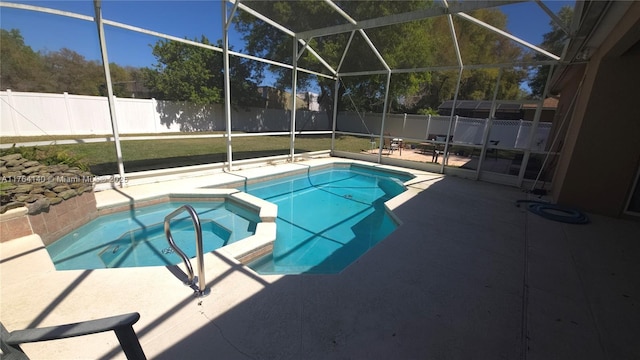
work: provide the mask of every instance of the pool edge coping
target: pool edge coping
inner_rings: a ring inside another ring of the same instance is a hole
[[[325,158],[309,159],[299,162],[253,167],[219,174],[225,174],[224,178],[217,177],[217,181],[210,179],[211,187],[199,185],[183,191],[170,191],[164,192],[159,189],[145,193],[138,193],[124,189],[110,189],[95,193],[119,193],[122,197],[118,200],[107,200],[105,196],[96,196],[96,206],[99,212],[117,206],[130,206],[134,203],[153,201],[169,201],[171,196],[187,198],[196,196],[216,194],[240,203],[258,210],[261,221],[258,225],[254,235],[214,250],[245,265],[272,251],[276,236],[277,205],[249,194],[236,188],[222,188],[240,182],[251,183],[291,175],[292,172],[296,173],[338,166],[348,166],[355,165],[399,173],[410,174],[415,177],[403,183],[405,191],[384,203],[387,213],[399,227],[404,223],[395,212],[395,209],[419,193],[422,189],[412,188],[409,184],[442,175],[421,170],[401,168],[397,166],[336,157]],[[161,184],[163,183],[133,185],[128,189]],[[274,225],[265,226],[270,223]]]
[[[272,251],[276,236],[275,220],[277,216],[277,205],[251,195],[235,188],[214,188],[192,187],[187,190],[165,192],[160,189],[144,192],[126,191],[127,189],[107,189],[93,193],[96,195],[96,209],[99,215],[122,209],[129,209],[135,204],[141,204],[145,206],[171,201],[171,198],[182,199],[197,197],[204,195],[216,197],[221,201],[232,201],[256,211],[260,219],[255,234],[215,250],[241,263],[246,264]],[[414,175],[414,178],[405,182],[406,191],[385,202],[385,208],[388,214],[400,227],[404,223],[395,213],[395,209],[425,189],[411,187],[410,183],[419,183],[423,180],[443,176],[422,170],[401,168],[393,165],[375,163],[350,159],[332,157],[319,159],[307,159],[302,163],[291,163],[237,170],[236,173],[225,173],[235,177],[239,176],[248,179],[279,177],[294,171],[301,171],[300,166],[309,169],[317,170],[326,167],[345,165],[357,165]],[[261,171],[260,176],[246,176],[241,174],[250,172]],[[163,183],[133,185],[129,188],[144,187],[151,185],[158,185]],[[115,197],[103,196],[108,193],[118,194],[119,199],[114,200]],[[211,186],[225,186],[229,184],[227,180]],[[23,212],[26,208],[21,209],[13,212]],[[8,241],[21,239],[19,238],[6,240]],[[274,225],[265,226],[270,223]]]
[[[224,188],[194,188],[188,190],[171,192],[162,194],[150,194],[136,198],[131,197],[96,206],[99,215],[104,215],[128,209],[136,204],[141,207],[178,200],[196,198],[200,201],[229,201],[241,206],[255,213],[260,220],[253,235],[234,242],[214,250],[220,252],[245,264],[256,259],[272,250],[276,235],[275,226],[275,220],[277,216],[277,205],[236,189]],[[274,224],[269,226],[266,224]]]

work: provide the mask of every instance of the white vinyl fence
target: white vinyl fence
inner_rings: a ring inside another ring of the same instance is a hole
[[[9,91],[0,91],[0,133],[5,136],[88,135],[112,133],[107,97],[58,94],[15,92]],[[116,114],[119,134],[155,134],[173,132],[221,131],[226,129],[222,104],[201,106],[183,102],[159,101],[147,99],[116,98]],[[449,116],[439,116],[388,114],[385,120],[384,133],[395,137],[418,140],[432,139],[436,135],[445,136],[451,127],[452,143],[462,145],[481,145],[488,119],[455,117],[452,125]],[[251,132],[273,132],[290,130],[290,111],[281,109],[237,108],[232,111],[232,130]],[[532,126],[532,121],[516,120],[493,120],[488,140],[500,142],[497,147],[507,149],[526,149]],[[337,130],[379,136],[382,123],[382,113],[369,113],[342,112],[338,114]],[[333,129],[326,112],[298,110],[296,114],[296,131],[327,131]],[[531,150],[545,150],[552,123],[539,123],[532,141]]]
[[[489,119],[454,117],[452,121],[449,116],[408,115],[400,114],[388,114],[385,119],[384,134],[399,138],[415,140],[432,140],[437,136],[445,136],[449,133],[452,137],[452,143],[462,145],[482,145],[485,130]],[[533,122],[522,120],[493,120],[488,140],[499,142],[496,147],[506,149],[526,149]],[[382,119],[382,114],[341,112],[338,116],[337,130],[345,132],[369,134],[373,136],[379,136]],[[544,151],[551,129],[551,123],[540,122],[532,141],[531,150],[538,151]],[[451,132],[448,131],[451,123]]]
[[[0,92],[0,131],[3,136],[89,135],[112,133],[108,102],[106,97],[60,94],[13,92],[9,90]],[[182,102],[160,101],[149,99],[116,98],[116,115],[119,134],[155,134],[173,132],[223,131],[226,129],[223,106],[219,104],[202,106]],[[232,111],[232,130],[251,132],[290,131],[290,111],[282,109],[238,108]],[[298,110],[296,114],[296,130],[320,131],[332,129],[326,112]]]

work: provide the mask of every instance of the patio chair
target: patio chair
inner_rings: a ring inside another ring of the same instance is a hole
[[[54,326],[11,331],[9,333],[1,322],[0,327],[1,334],[0,340],[1,358],[4,360],[21,360],[28,359],[27,355],[20,349],[20,344],[61,339],[92,334],[109,331],[114,331],[128,360],[147,360],[138,339],[132,327],[132,325],[138,321],[140,317],[139,313],[130,313],[121,315],[76,323]]]
[[[371,136],[370,141],[370,148],[368,152],[373,152],[377,149],[377,145],[376,138],[373,136]]]
[[[400,146],[398,139],[393,138],[392,139],[391,134],[387,133],[385,136],[384,140],[383,149],[385,149],[389,152],[386,154],[392,154],[394,150],[399,150]]]
[[[442,155],[443,159],[446,159],[445,154],[445,152],[446,144],[435,144],[434,147],[432,159],[432,162],[437,162],[440,155]],[[444,136],[435,136],[435,141],[444,143],[448,137]]]

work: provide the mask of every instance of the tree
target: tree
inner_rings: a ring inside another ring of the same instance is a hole
[[[333,99],[337,96],[340,101],[340,108],[351,107],[351,101],[355,102],[359,111],[381,111],[385,93],[386,75],[373,75],[356,79],[352,78],[343,78],[343,84],[335,95],[334,80],[299,72],[297,85],[301,89],[305,89],[312,85],[318,85],[320,90],[319,100],[332,118]],[[379,48],[384,50],[384,60],[392,67],[404,66],[411,67],[424,62],[434,54],[433,41],[424,41],[428,20],[371,30],[367,32],[372,42]],[[244,3],[271,18],[297,31],[301,31],[345,23],[345,20],[324,2],[297,2],[293,1],[265,2],[248,2]],[[247,13],[240,13],[234,18],[236,29],[243,34],[247,51],[255,55],[291,64],[293,47],[292,39],[277,29]],[[350,15],[357,19],[371,18],[382,13],[392,14],[416,10],[431,5],[423,1],[340,1],[336,3]],[[340,72],[385,69],[360,34],[356,33]],[[345,33],[311,39],[310,44],[333,68],[337,68],[350,35]],[[419,90],[419,84],[429,79],[427,74],[414,73],[395,76],[390,91],[391,97],[395,98],[397,94]],[[317,58],[306,50],[298,62],[299,66],[321,72],[328,73]],[[284,89],[291,89],[291,70],[269,65],[270,70],[277,75],[277,85]],[[253,65],[257,72],[263,71],[265,65],[257,63]],[[342,98],[345,93],[351,98]]]
[[[120,78],[118,75],[117,79],[113,74],[114,67],[119,65],[112,63],[111,68],[112,76],[114,84],[114,92],[118,96],[122,97],[145,98],[151,98],[150,91],[145,85],[144,68],[140,68],[129,66],[122,68],[124,77]],[[121,96],[117,94],[121,92]],[[120,86],[122,90],[119,89]]]
[[[44,76],[45,70],[43,60],[40,55],[24,43],[24,39],[18,29],[12,29],[8,31],[4,29],[0,29],[0,88],[3,90],[10,89],[16,91],[44,91],[47,87],[45,83],[48,77]]]
[[[136,70],[131,67],[123,67],[114,63],[110,63],[109,70],[111,77],[112,89],[115,96],[120,97],[131,97],[134,93],[129,85],[133,82],[133,74]],[[106,83],[104,80],[103,72],[104,72],[102,65],[100,66],[102,78],[102,82],[99,86],[99,91],[100,95],[105,96],[107,95]]]
[[[59,93],[65,92],[82,95],[106,95],[106,84],[102,64],[97,61],[91,61],[74,51],[67,48],[44,53],[36,52],[26,45],[19,30],[13,29],[9,31],[0,28],[0,81],[2,90],[9,89],[16,91]],[[131,68],[123,68],[113,63],[110,66],[111,74],[115,95],[124,97],[130,94],[126,86],[137,69]]]
[[[46,53],[43,57],[51,84],[48,92],[67,92],[71,94],[88,95],[96,96],[102,95],[100,89],[105,84],[104,71],[102,65],[96,61],[89,61],[83,56],[74,51],[67,48],[63,48],[58,51],[50,52]]]
[[[454,24],[463,64],[467,65],[480,64],[496,64],[524,60],[526,57],[521,48],[508,38],[490,31],[476,24],[462,19],[454,18]],[[500,71],[497,67],[480,69],[464,70],[462,74],[458,96],[459,99],[478,100],[487,100],[492,98],[496,85],[496,81]],[[424,101],[419,104],[420,106],[437,108],[443,101],[453,99],[458,77],[458,70],[434,72],[433,81],[426,87]],[[502,74],[497,95],[498,99],[518,99],[524,97],[519,85],[526,79],[527,73],[522,69],[505,69]],[[471,16],[500,29],[506,29],[507,17],[502,11],[495,9],[480,9],[470,13]],[[452,43],[442,45],[444,51],[453,51]]]
[[[543,35],[543,40],[540,46],[550,52],[557,55],[561,54],[568,36],[560,26],[553,21],[550,21],[551,31]],[[545,85],[549,72],[550,66],[540,66],[530,79],[529,78],[528,84],[531,90],[531,96],[539,98],[543,95]],[[564,6],[558,11],[557,16],[568,29],[573,17],[573,8],[569,6]],[[534,56],[534,60],[549,60],[546,56],[538,54]]]
[[[393,69],[406,69],[456,64],[448,23],[445,17],[437,17],[366,30],[367,35],[382,55],[386,63]],[[448,72],[421,72],[393,74],[389,91],[389,111],[416,111],[421,108],[436,107],[444,100],[453,97],[458,71]],[[333,80],[298,72],[298,87],[307,88],[315,78],[321,91],[320,97],[331,118],[333,100],[337,95],[340,108],[351,108],[353,102],[359,111],[382,111],[387,75],[373,75],[358,77],[346,77],[342,79],[346,88],[341,86],[335,95]],[[341,24],[346,21],[323,2],[302,2],[280,1],[276,2],[242,1],[247,5],[297,32]],[[241,12],[234,18],[236,29],[244,35],[247,50],[254,55],[292,64],[292,39],[277,29],[249,14]],[[461,46],[465,49],[466,63],[497,63],[509,57],[511,61],[520,59],[521,49],[507,39],[482,29],[476,25],[464,21],[458,24]],[[379,16],[403,13],[438,5],[423,1],[337,1],[338,6],[355,19],[369,19]],[[384,69],[364,39],[356,32],[340,72]],[[484,98],[493,92],[497,71],[474,70],[466,72],[461,93],[463,96]],[[345,33],[311,39],[310,46],[335,68],[339,64],[350,34]],[[474,15],[501,28],[506,27],[506,17],[499,10],[478,10]],[[277,84],[286,90],[291,88],[291,70],[270,65],[270,70],[277,74]],[[510,92],[517,96],[512,89],[518,89],[526,74],[518,73],[503,79],[506,96]],[[318,71],[324,71],[319,61],[307,51],[298,61],[299,66]],[[256,64],[256,71],[262,71],[266,65]]]
[[[143,69],[145,84],[155,97],[166,100],[185,101],[198,105],[220,103],[224,102],[223,62],[222,53],[216,51],[179,42],[164,40],[159,40],[154,46],[152,52],[158,61],[151,69],[147,68]],[[245,60],[237,57],[230,56],[230,67],[232,104],[239,105],[254,106],[259,99],[259,95],[257,91],[257,82]],[[208,45],[212,45],[206,37],[202,36],[199,42]]]
[[[141,69],[145,85],[149,90],[152,96],[159,99],[177,102],[184,102],[183,106],[192,109],[188,112],[172,113],[178,110],[165,106],[161,111],[163,124],[169,126],[177,117],[182,131],[208,131],[215,130],[210,120],[211,109],[209,105],[224,102],[223,65],[223,56],[221,52],[179,42],[166,40],[159,40],[153,47],[152,52],[158,62],[151,68]],[[231,102],[234,107],[241,106],[258,106],[262,100],[258,92],[257,83],[260,79],[254,75],[246,60],[235,56],[230,56],[230,74]],[[206,37],[202,36],[199,42],[208,45],[212,45]]]

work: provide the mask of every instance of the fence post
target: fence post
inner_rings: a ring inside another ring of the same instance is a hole
[[[17,121],[16,120],[16,112],[14,100],[12,95],[12,91],[9,89],[6,90],[11,117],[11,121],[13,125],[14,131],[16,136],[21,136],[20,130],[19,130]]]
[[[485,128],[483,134],[482,142],[476,172],[475,180],[478,180],[480,177],[480,172],[482,169],[486,155],[487,147],[489,143],[490,132],[493,124],[493,118],[490,113],[490,117],[486,119]]]
[[[119,133],[119,134],[126,133],[126,131],[121,131],[125,129],[123,129],[123,122],[121,116],[123,112],[121,110],[120,102],[119,98],[116,97],[116,95],[113,95],[114,107],[114,111],[116,115],[116,121],[118,125]]]
[[[159,123],[159,116],[156,110],[157,106],[157,102],[155,98],[151,98],[150,100],[152,118],[154,131],[155,133],[159,133],[158,127]]]
[[[426,140],[430,140],[428,138],[430,125],[431,121],[431,114],[428,114],[426,130],[425,137]]]
[[[523,131],[523,125],[524,121],[525,120],[521,119],[517,121],[519,122],[518,126],[518,131],[516,135],[515,143],[514,144],[514,148],[518,149],[522,147],[519,147],[519,140]]]
[[[403,138],[406,137],[405,134],[406,122],[407,118],[407,114],[405,112],[404,114],[403,123],[402,136]]]
[[[444,167],[448,160],[448,155],[450,140],[452,129],[454,126],[454,124],[458,125],[457,124],[459,117],[458,115],[455,115],[455,122],[451,122],[453,118],[450,117],[450,121],[445,142],[445,144],[442,164],[441,167],[441,173],[444,173]]]
[[[69,103],[69,96],[68,92],[63,92],[65,107],[67,113],[67,117],[68,131],[64,133],[66,133],[76,135],[75,130],[73,126],[73,119],[71,111],[71,107]]]

